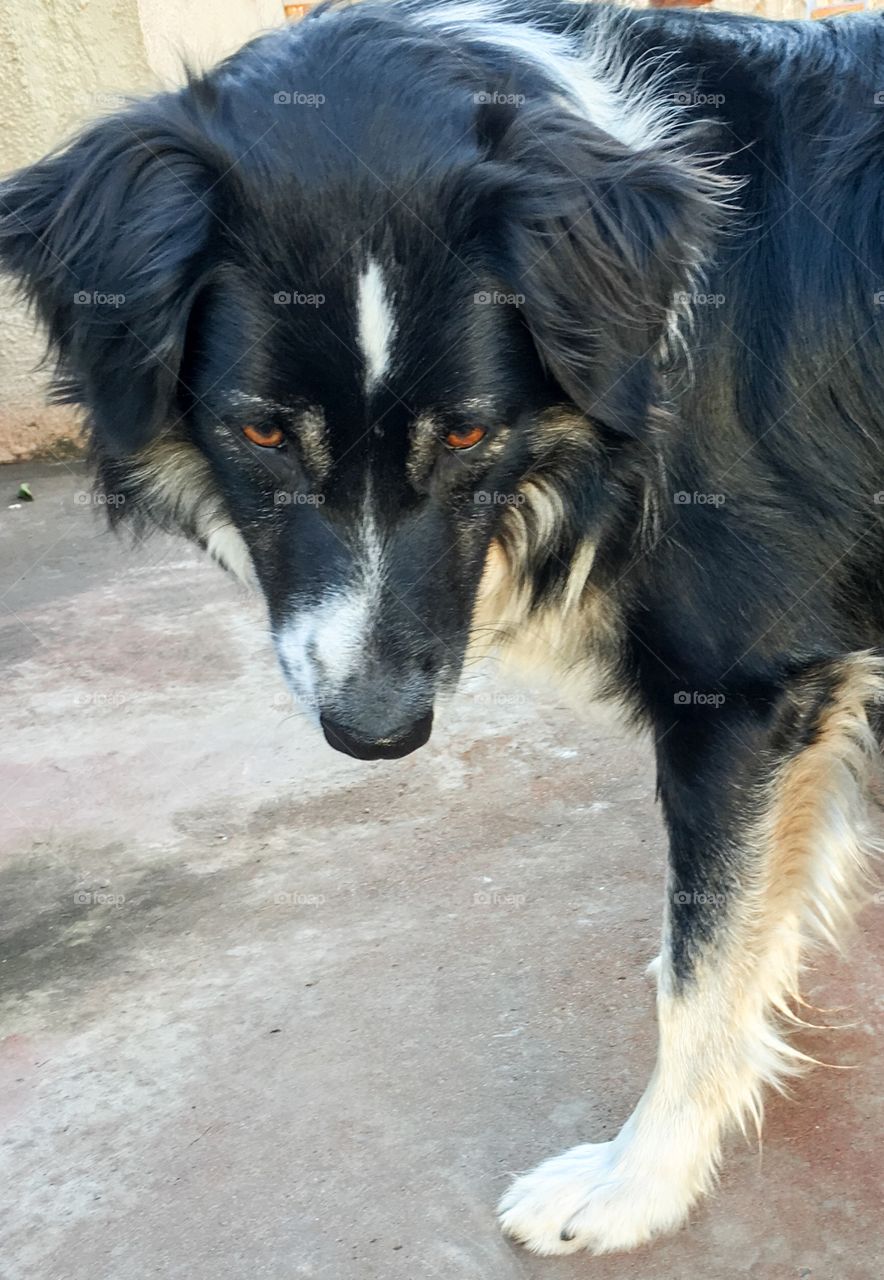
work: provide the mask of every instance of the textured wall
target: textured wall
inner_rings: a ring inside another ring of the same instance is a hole
[[[138,0],[137,7],[149,63],[165,84],[179,83],[181,76],[182,54],[199,69],[204,69],[235,50],[254,34],[284,21],[282,0]]]
[[[0,139],[0,172],[36,159],[69,134],[78,124],[113,105],[113,93],[150,88],[156,81],[149,67],[135,5],[124,0],[88,0],[78,4],[63,0],[12,0],[0,10],[0,61],[4,70],[0,85],[0,117],[5,123]],[[4,285],[0,300],[0,461],[44,451],[58,439],[72,436],[77,428],[70,410],[58,407],[47,409],[44,402],[45,377],[33,372],[44,348],[30,318]]]
[[[36,159],[70,135],[83,122],[114,107],[120,96],[178,83],[184,58],[197,66],[207,66],[262,29],[283,20],[281,0],[2,0],[0,7],[0,115],[0,174]],[[31,318],[5,285],[0,283],[0,462],[43,454],[52,457],[76,447],[78,432],[76,417],[69,408],[45,404],[46,376],[37,370],[44,346]]]

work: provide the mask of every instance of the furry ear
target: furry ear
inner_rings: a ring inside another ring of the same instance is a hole
[[[541,358],[568,396],[586,413],[620,434],[641,434],[654,393],[660,343],[677,307],[677,293],[691,290],[692,279],[722,220],[727,183],[689,158],[659,145],[636,152],[564,108],[546,105],[517,107],[492,153],[492,161],[508,170],[504,203],[508,242],[507,277],[524,297],[523,311]]]
[[[50,348],[56,359],[55,398],[86,407],[96,441],[103,451],[122,456],[141,447],[178,414],[179,376],[189,312],[208,266],[204,258],[212,212],[205,198],[216,176],[202,143],[188,127],[173,96],[156,99],[93,125],[69,146],[0,182],[0,266],[14,277],[48,329]]]

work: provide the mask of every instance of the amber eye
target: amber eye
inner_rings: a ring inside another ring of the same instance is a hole
[[[278,428],[248,425],[243,428],[243,434],[253,443],[264,448],[277,448],[283,443],[285,438],[282,430]]]
[[[486,435],[486,430],[479,425],[461,430],[455,430],[448,433],[445,438],[445,443],[451,448],[457,450],[470,449],[479,443]]]

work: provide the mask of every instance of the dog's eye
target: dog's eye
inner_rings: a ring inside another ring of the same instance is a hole
[[[472,448],[480,442],[486,436],[486,430],[480,426],[474,426],[460,430],[453,430],[446,435],[445,442],[449,448],[457,450],[464,450]]]
[[[252,443],[265,448],[279,448],[284,442],[284,434],[281,429],[267,426],[246,425],[243,429],[243,433]]]

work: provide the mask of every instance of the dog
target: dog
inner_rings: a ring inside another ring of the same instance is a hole
[[[364,761],[398,759],[429,741],[436,699],[453,689],[467,656],[493,650],[520,666],[551,671],[582,699],[605,698],[653,741],[670,853],[657,981],[659,1055],[652,1081],[613,1141],[578,1145],[517,1179],[499,1205],[503,1230],[539,1254],[624,1250],[677,1227],[715,1180],[723,1139],[732,1126],[760,1126],[765,1086],[783,1087],[804,1061],[788,1037],[803,959],[818,942],[838,942],[866,891],[884,664],[884,483],[884,20],[871,16],[782,24],[714,13],[634,11],[555,0],[370,0],[323,6],[300,24],[262,36],[182,89],[128,105],[0,186],[0,258],[46,325],[57,364],[56,395],[85,409],[97,475],[111,518],[179,530],[264,595],[284,677],[333,748]]]

